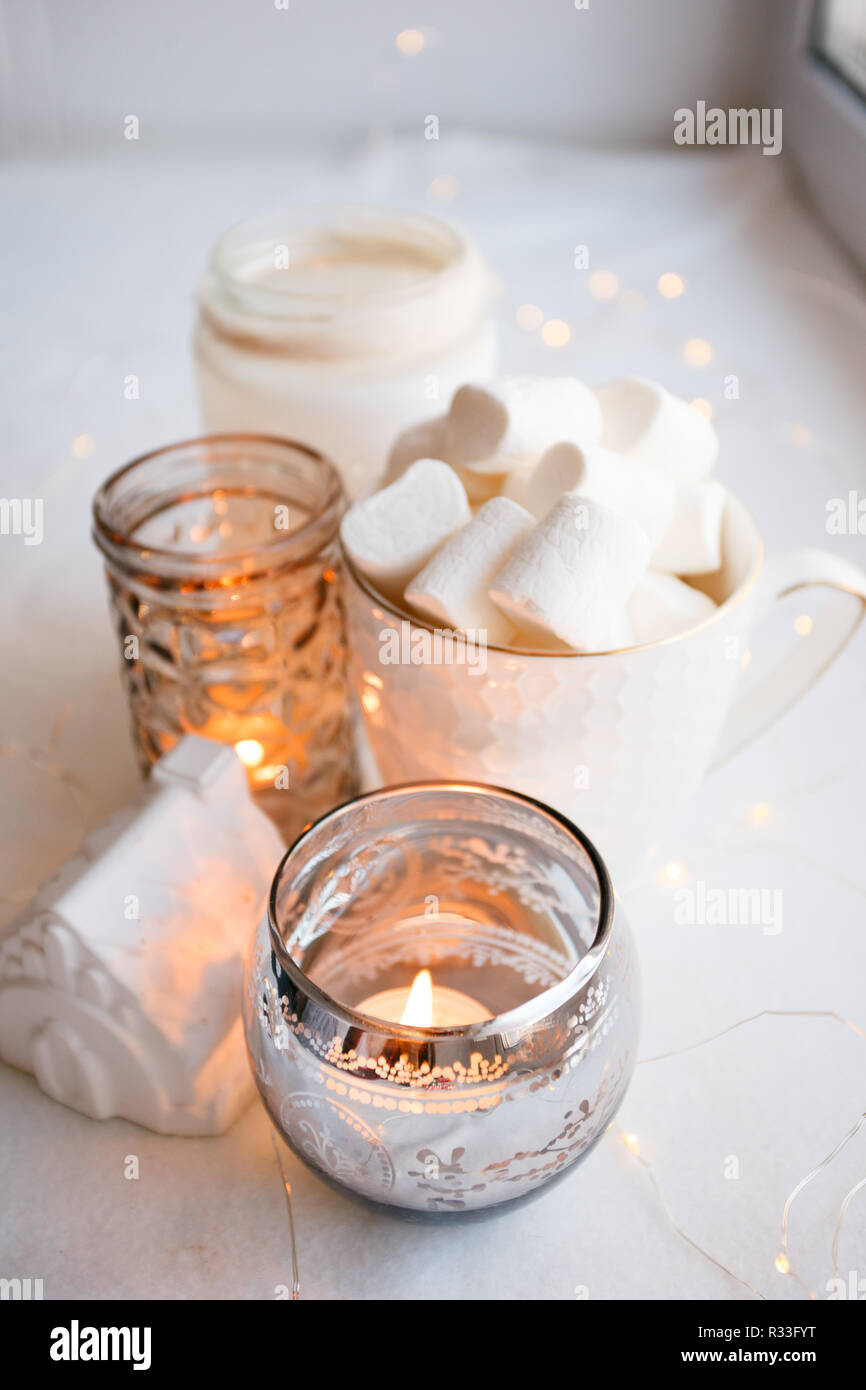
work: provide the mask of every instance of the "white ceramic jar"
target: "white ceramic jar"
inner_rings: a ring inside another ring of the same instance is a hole
[[[443,411],[459,383],[487,377],[495,370],[495,335],[488,315],[491,279],[475,246],[462,232],[425,214],[370,206],[312,206],[270,214],[236,225],[214,245],[200,290],[195,352],[200,398],[207,430],[217,432],[245,430],[302,440],[333,459],[351,496],[356,495],[380,476],[390,444],[401,429]]]

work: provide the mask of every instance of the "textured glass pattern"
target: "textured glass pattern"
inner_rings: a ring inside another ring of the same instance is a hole
[[[336,527],[338,512],[322,526],[310,488],[294,489],[290,470],[281,482],[271,466],[260,480],[249,465],[256,449],[246,442],[244,477],[236,477],[221,456],[216,476],[193,479],[195,490],[178,495],[169,460],[162,493],[152,473],[147,486],[126,497],[128,534],[120,545],[104,544],[111,606],[122,654],[122,671],[130,705],[133,735],[141,764],[145,770],[186,732],[235,745],[257,800],[290,840],[304,825],[357,791],[353,712],[347,681],[345,628]],[[270,454],[293,450],[267,441]]]
[[[600,860],[578,831],[542,806],[490,788],[442,783],[383,789],[342,808],[301,837],[279,869],[272,893],[269,921],[260,924],[248,963],[243,1017],[251,1061],[261,1096],[287,1143],[326,1179],[358,1198],[444,1220],[528,1196],[586,1156],[611,1122],[633,1071],[637,1047],[639,983],[629,929]],[[487,1020],[464,1025],[414,1026],[365,1011],[381,993],[409,983],[417,970],[429,970],[433,982],[485,1006]]]

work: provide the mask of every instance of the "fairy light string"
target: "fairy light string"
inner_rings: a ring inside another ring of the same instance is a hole
[[[292,1274],[292,1301],[300,1300],[301,1292],[297,1246],[294,1221],[291,1184],[283,1163],[276,1131],[271,1127],[270,1133],[275,1157],[283,1184],[286,1202],[289,1231]]]
[[[857,1182],[847,1193],[842,1202],[834,1231],[832,1250],[833,1267],[836,1292],[835,1297],[839,1298],[838,1291],[840,1280],[838,1256],[842,1225],[849,1206],[857,1193],[866,1186],[866,1176]]]
[[[785,1201],[782,1213],[780,1247],[774,1261],[776,1271],[798,1283],[810,1299],[817,1300],[819,1296],[802,1278],[792,1266],[788,1251],[788,1234],[790,1213],[794,1202],[804,1189],[829,1166],[866,1124],[865,1110],[828,1154],[797,1183]],[[850,1019],[833,1010],[785,1010],[765,1009],[731,1024],[711,1035],[680,1048],[638,1059],[637,1066],[648,1065],[690,1053],[765,1017],[823,1018],[832,1020],[852,1031],[860,1038],[866,1039],[866,1032]],[[701,1256],[758,1297],[766,1301],[766,1296],[701,1246],[679,1226],[672,1214],[651,1165],[641,1154],[637,1135],[623,1132],[619,1137],[630,1152],[645,1168],[656,1192],[663,1211],[674,1231]],[[834,1231],[832,1250],[834,1276],[837,1295],[839,1286],[838,1252],[842,1226],[848,1209],[854,1197],[866,1184],[866,1176],[849,1190],[842,1202]]]
[[[623,1133],[619,1137],[629,1151],[645,1169],[655,1191],[664,1214],[675,1233],[697,1253],[723,1273],[734,1280],[756,1297],[764,1301],[768,1301],[763,1293],[714,1256],[690,1236],[677,1222],[668,1204],[651,1164],[641,1153],[637,1136],[632,1133]]]

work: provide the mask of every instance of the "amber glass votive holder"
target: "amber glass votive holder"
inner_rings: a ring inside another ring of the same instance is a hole
[[[93,499],[93,537],[103,555],[137,754],[145,771],[187,732],[234,745],[257,801],[289,841],[308,823],[358,790],[353,708],[348,682],[338,529],[345,502],[340,478],[330,462],[310,448],[287,440],[249,434],[226,434],[200,438],[164,447],[135,459],[106,480]]]

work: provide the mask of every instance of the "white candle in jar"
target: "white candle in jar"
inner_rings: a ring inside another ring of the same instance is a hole
[[[489,312],[493,284],[476,247],[463,233],[427,215],[386,208],[310,206],[267,215],[233,227],[215,244],[199,293],[200,313],[194,341],[199,392],[208,432],[243,430],[300,440],[334,460],[352,497],[378,479],[395,436],[424,416],[439,415],[460,383],[488,379],[496,366],[496,334]],[[432,375],[439,386],[436,400],[424,388]]]
[[[410,986],[393,988],[369,996],[357,1006],[358,1011],[390,1023],[398,1023],[421,1027],[460,1027],[489,1020],[494,1016],[476,999],[464,992],[434,983],[428,969],[418,972]]]

